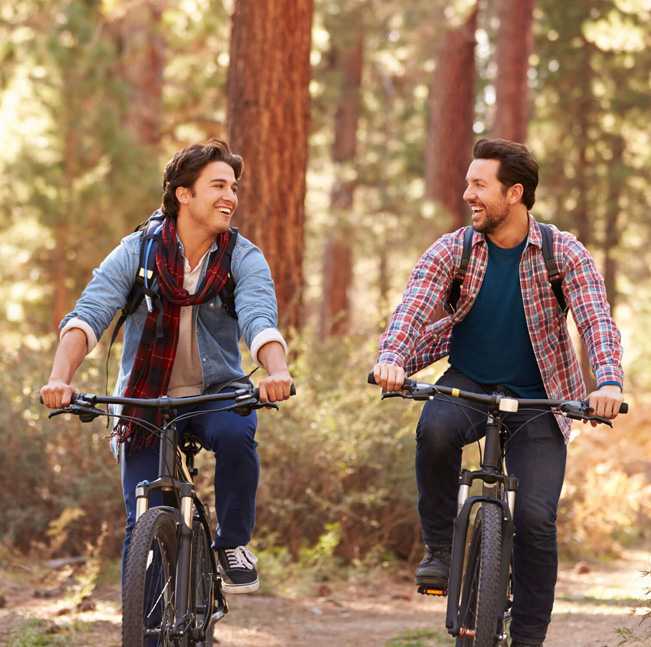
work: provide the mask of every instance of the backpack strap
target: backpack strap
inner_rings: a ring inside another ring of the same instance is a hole
[[[148,310],[153,311],[153,303],[160,301],[160,296],[150,287],[156,272],[156,250],[161,237],[162,222],[164,218],[160,212],[156,212],[150,218],[137,226],[134,232],[143,231],[140,250],[138,269],[132,288],[113,331],[109,346],[109,353],[116,338],[127,317],[137,310],[143,299],[147,299]],[[162,335],[162,326],[159,331]]]
[[[229,270],[227,279],[224,287],[220,290],[219,295],[226,311],[232,318],[237,319],[237,315],[235,305],[235,282],[231,270],[232,255],[238,236],[238,229],[234,227],[229,229],[230,235],[228,245],[225,253]]]
[[[465,230],[462,257],[461,262],[454,277],[448,298],[448,305],[452,311],[456,311],[457,303],[460,297],[460,292],[467,270],[472,251],[472,243],[474,231],[472,227],[468,226]]]
[[[562,283],[563,279],[558,268],[553,251],[553,232],[549,225],[542,223],[537,223],[540,232],[542,236],[542,250],[550,285],[564,316],[566,317],[569,309],[566,303],[562,290]]]

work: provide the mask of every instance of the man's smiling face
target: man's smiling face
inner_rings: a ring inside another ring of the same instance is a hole
[[[220,161],[216,161],[206,165],[192,187],[184,190],[187,201],[182,204],[180,214],[187,215],[193,226],[201,228],[214,235],[225,232],[229,229],[232,216],[238,204],[237,190],[238,186],[233,168],[227,163]]]
[[[470,165],[466,179],[468,185],[462,198],[470,205],[472,212],[472,225],[475,231],[486,234],[494,233],[502,222],[508,217],[510,210],[510,205],[507,194],[507,190],[497,177],[500,161],[492,159],[475,159]]]

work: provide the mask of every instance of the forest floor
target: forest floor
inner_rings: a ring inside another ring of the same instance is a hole
[[[243,595],[229,597],[229,613],[215,628],[216,646],[221,647],[440,647],[454,645],[444,628],[445,600],[418,595],[411,583],[413,573],[405,567],[388,576],[374,576],[370,582],[313,582],[310,594],[304,587],[291,593]],[[97,586],[88,599],[76,604],[66,583],[72,581],[74,570],[70,565],[54,569],[9,560],[0,574],[0,646],[12,643],[17,647],[58,645],[80,647],[118,647],[120,643],[119,585],[115,584]],[[631,615],[631,608],[643,601],[651,579],[642,575],[651,567],[649,551],[627,550],[619,560],[603,563],[561,564],[553,617],[545,647],[616,647],[622,638],[615,630],[625,628],[640,636],[651,629],[648,623],[639,628],[644,608]],[[651,645],[651,641],[634,644]]]

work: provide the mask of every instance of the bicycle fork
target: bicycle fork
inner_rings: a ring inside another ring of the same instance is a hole
[[[499,505],[502,510],[502,535],[500,571],[498,594],[498,599],[503,601],[499,611],[499,618],[496,634],[501,640],[503,631],[503,615],[506,609],[514,528],[513,517],[513,510],[518,481],[517,478],[481,470],[473,472],[463,469],[459,477],[458,512],[454,522],[453,540],[448,588],[448,600],[446,618],[446,627],[451,635],[458,637],[464,628],[459,626],[459,611],[467,537],[472,509],[479,504],[488,503]],[[481,479],[487,487],[481,496],[469,497],[470,486],[475,479]],[[491,490],[496,491],[500,484],[505,488],[506,500],[497,497],[497,493],[489,494]]]
[[[144,481],[139,484],[136,489],[136,522],[149,509],[149,498],[152,492],[160,491],[164,494],[175,490],[178,494],[180,503],[180,509],[170,506],[160,506],[168,511],[175,517],[179,541],[175,576],[176,620],[174,630],[175,634],[182,636],[185,632],[190,620],[188,616],[189,602],[190,576],[192,557],[192,537],[193,507],[195,492],[193,483],[181,482],[168,476],[163,476],[152,482]]]

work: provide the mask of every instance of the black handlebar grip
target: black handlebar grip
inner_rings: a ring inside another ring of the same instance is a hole
[[[628,413],[628,403],[625,402],[620,405],[619,413],[624,414]]]
[[[259,400],[260,396],[260,392],[258,387],[255,387],[252,391],[252,395],[254,399]],[[290,388],[290,396],[295,396],[296,394],[296,388],[295,384],[292,384]]]
[[[412,385],[416,383],[414,382],[408,378],[405,378],[405,380],[401,388],[411,388],[411,384]],[[375,378],[373,373],[369,373],[367,379],[368,384],[375,385],[377,385]]]

